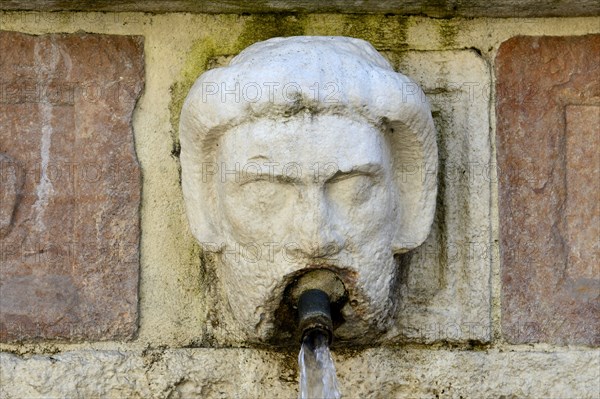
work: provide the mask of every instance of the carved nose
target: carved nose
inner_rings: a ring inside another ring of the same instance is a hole
[[[322,192],[318,190],[304,193],[300,201],[297,209],[295,230],[297,233],[294,238],[297,241],[295,247],[294,252],[305,257],[314,258],[329,258],[340,252],[343,246],[344,241],[342,236],[339,231],[339,224],[330,209],[325,197]]]
[[[342,248],[342,243],[340,239],[338,239],[337,235],[332,233],[328,234],[324,231],[313,234],[302,234],[300,239],[298,240],[296,252],[300,252],[303,256],[311,258],[329,258],[340,252]]]

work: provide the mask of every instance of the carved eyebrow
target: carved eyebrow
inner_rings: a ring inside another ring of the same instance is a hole
[[[253,171],[247,171],[243,173],[242,178],[240,182],[240,186],[253,182],[260,181],[265,181],[283,183],[295,183],[299,181],[298,177],[293,176],[289,176],[284,174],[272,173],[265,173],[263,172],[257,173]]]
[[[272,162],[270,158],[268,156],[262,155],[256,155],[251,157],[250,157],[247,162],[252,162],[263,161]]]
[[[340,181],[346,179],[356,176],[361,176],[359,175],[374,177],[380,177],[383,173],[384,169],[382,165],[370,163],[353,167],[348,171],[337,170],[332,176],[326,179],[326,182]]]

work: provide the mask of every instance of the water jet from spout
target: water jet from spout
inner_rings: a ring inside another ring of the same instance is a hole
[[[340,399],[341,395],[338,386],[335,366],[329,348],[333,338],[333,326],[330,307],[329,296],[325,292],[318,289],[308,289],[301,294],[298,303],[299,327],[301,331],[301,347],[298,359],[300,370],[300,390],[299,399],[326,398]]]

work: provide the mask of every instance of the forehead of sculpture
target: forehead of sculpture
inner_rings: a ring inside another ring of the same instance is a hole
[[[299,114],[285,120],[258,119],[235,127],[223,134],[217,148],[217,161],[223,163],[231,169],[237,164],[243,166],[251,163],[270,164],[281,166],[294,164],[306,170],[316,167],[335,164],[340,171],[350,170],[358,166],[370,165],[384,167],[389,164],[389,151],[382,132],[369,123],[337,115],[321,115]]]

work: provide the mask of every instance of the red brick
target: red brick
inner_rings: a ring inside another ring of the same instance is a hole
[[[137,328],[139,261],[139,212],[141,185],[139,165],[135,154],[131,121],[133,111],[144,84],[143,41],[141,37],[88,34],[57,34],[34,36],[12,32],[0,32],[0,154],[0,182],[3,202],[0,218],[0,341],[43,339],[97,340],[133,337]]]
[[[502,322],[504,338],[511,343],[545,342],[559,344],[600,345],[600,82],[600,34],[575,37],[515,37],[502,44],[496,59],[497,93],[497,134],[502,275]]]

